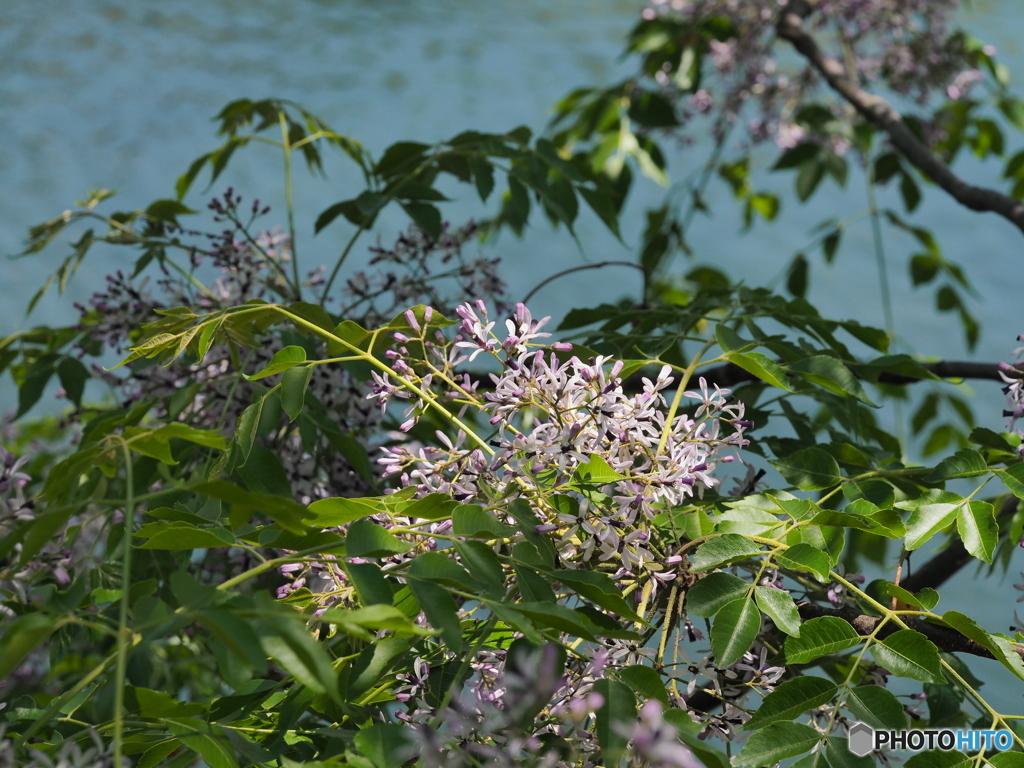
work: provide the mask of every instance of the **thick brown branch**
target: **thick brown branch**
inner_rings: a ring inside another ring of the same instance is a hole
[[[825,79],[831,88],[849,103],[866,119],[887,133],[892,144],[912,164],[960,203],[971,210],[998,213],[1024,232],[1024,204],[996,190],[971,185],[954,173],[947,165],[937,158],[917,139],[904,122],[901,115],[885,100],[864,90],[849,79],[842,63],[826,55],[805,28],[803,21],[813,10],[816,3],[804,1],[791,3],[782,13],[777,25],[777,35],[789,42]]]
[[[986,658],[994,658],[993,654],[985,647],[954,630],[916,619],[903,618],[908,627],[923,634],[941,650],[953,653],[966,653]],[[848,622],[860,636],[870,635],[881,620],[877,617],[861,614],[854,608],[832,608],[809,603],[803,603],[798,606],[801,618],[805,620],[825,616],[836,617]],[[876,637],[881,640],[897,631],[901,628],[891,621],[879,631]],[[1016,652],[1024,658],[1024,648],[1014,646]]]

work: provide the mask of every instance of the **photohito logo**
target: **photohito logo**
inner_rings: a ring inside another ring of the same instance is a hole
[[[876,730],[859,721],[849,728],[848,747],[854,755],[865,756],[874,751],[886,748],[913,751],[938,749],[944,751],[958,750],[968,752],[991,749],[1008,750],[1012,744],[1012,734],[1007,730],[963,730],[941,729],[911,730]]]

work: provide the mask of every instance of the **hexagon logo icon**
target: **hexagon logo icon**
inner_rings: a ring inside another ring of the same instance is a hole
[[[873,749],[873,729],[869,726],[858,721],[849,728],[848,746],[851,753],[857,756],[867,756]]]

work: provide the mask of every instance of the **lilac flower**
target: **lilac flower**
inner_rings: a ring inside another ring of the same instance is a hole
[[[586,363],[574,356],[562,361],[548,349],[529,349],[536,339],[549,337],[540,331],[549,319],[535,320],[523,304],[503,325],[508,333],[503,340],[493,334],[498,324],[480,301],[460,305],[456,311],[461,320],[453,348],[471,351],[467,358],[436,351],[437,374],[449,381],[458,380],[456,365],[486,353],[503,366],[501,374],[492,374],[493,390],[475,402],[497,429],[491,459],[480,448],[463,448],[467,436],[460,431],[453,442],[441,435],[442,448],[385,447],[379,462],[387,475],[401,474],[403,483],[416,483],[420,495],[444,491],[462,502],[480,496],[499,498],[533,489],[542,475],[564,484],[596,455],[620,477],[605,485],[613,503],[607,509],[590,509],[588,500],[574,496],[578,511],[544,510],[541,525],[562,528],[558,541],[562,556],[570,561],[615,561],[630,572],[643,570],[654,558],[648,546],[648,521],[662,508],[678,505],[716,485],[715,464],[734,458],[722,453],[747,445],[744,433],[752,425],[743,419],[744,405],[729,401],[729,391],[715,387],[712,393],[702,378],[699,393],[687,392],[686,397],[700,401],[695,414],[678,413],[669,423],[663,391],[672,384],[671,367],[664,365],[654,380],[645,378],[642,393],[626,395],[620,376],[624,363],[600,356]],[[374,382],[374,397],[394,396],[379,375]],[[428,387],[433,371],[417,383],[422,388]],[[467,391],[453,395],[467,406]]]
[[[1007,429],[1013,429],[1018,419],[1024,418],[1024,360],[1020,360],[1024,354],[1024,346],[1014,350],[1012,354],[1019,359],[1015,364],[999,363],[999,375],[1006,385],[1002,388],[1007,400],[1008,409],[1003,411],[1003,415],[1008,418]],[[1024,431],[1017,429],[1017,433],[1024,441]],[[1018,341],[1024,342],[1024,334],[1018,336]],[[1020,451],[1024,456],[1024,444],[1023,442]]]
[[[630,735],[633,764],[650,768],[699,768],[703,765],[686,746],[679,740],[675,726],[664,721],[662,705],[657,700],[650,700],[641,708],[638,722]]]

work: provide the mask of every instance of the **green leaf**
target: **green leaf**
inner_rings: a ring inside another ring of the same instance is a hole
[[[353,742],[358,750],[370,760],[375,768],[399,768],[409,759],[411,750],[408,742],[409,731],[407,726],[390,723],[376,723],[358,731],[353,738]]]
[[[181,746],[181,741],[178,739],[168,739],[158,743],[146,750],[137,764],[136,768],[156,768],[163,763],[165,758]]]
[[[424,552],[415,557],[409,567],[408,573],[415,577],[455,587],[460,589],[474,591],[480,589],[483,585],[470,575],[468,571],[442,552]]]
[[[595,642],[596,640],[595,632],[600,633],[600,628],[585,618],[585,614],[580,613],[558,603],[546,602],[525,601],[509,606],[526,616],[539,626],[544,626]]]
[[[972,500],[958,509],[957,516],[957,527],[966,548],[971,555],[991,564],[996,544],[998,539],[999,529],[993,505],[987,502]]]
[[[452,542],[463,565],[477,578],[483,581],[487,586],[487,591],[491,594],[497,596],[503,595],[505,590],[505,580],[503,568],[501,561],[492,549],[483,542],[471,540]]]
[[[243,460],[247,460],[253,448],[257,435],[259,426],[263,418],[263,413],[269,394],[260,398],[245,409],[238,419],[235,435]]]
[[[386,179],[393,179],[412,170],[425,156],[427,152],[431,149],[429,145],[420,143],[403,141],[394,143],[387,148],[380,159],[376,164],[376,172]]]
[[[941,684],[947,682],[942,672],[941,662],[936,646],[921,633],[909,629],[899,631],[871,645],[871,652],[877,663],[897,676],[910,678],[921,682]]]
[[[508,506],[506,511],[517,523],[517,527],[527,541],[535,547],[546,566],[553,567],[556,559],[555,548],[549,535],[536,533],[536,528],[540,523],[527,501],[520,499],[515,499]]]
[[[971,477],[985,474],[988,470],[987,464],[981,453],[973,449],[963,449],[941,461],[937,467],[925,478],[925,482],[941,482],[956,478]]]
[[[792,169],[800,166],[817,156],[821,150],[821,146],[816,143],[808,141],[799,144],[784,151],[772,167],[772,171]]]
[[[670,707],[667,690],[661,677],[653,668],[640,665],[629,665],[618,670],[618,676],[635,691],[646,698],[659,701],[666,708]]]
[[[57,355],[49,354],[41,357],[32,363],[21,382],[18,391],[18,410],[15,418],[19,418],[32,408],[41,397],[46,386],[54,372],[53,364]]]
[[[442,218],[440,210],[435,206],[428,203],[416,202],[400,202],[401,206],[415,223],[418,227],[435,240],[440,236],[442,227]]]
[[[312,637],[304,623],[274,609],[276,615],[260,621],[258,625],[261,645],[266,653],[299,682],[317,693],[326,693],[338,702],[337,676],[323,645]]]
[[[346,539],[346,556],[351,557],[369,557],[374,558],[385,557],[406,552],[411,549],[412,545],[399,539],[379,525],[368,520],[363,519],[350,523]]]
[[[319,500],[310,504],[308,508],[315,516],[309,523],[319,528],[323,528],[339,526],[379,513],[381,509],[363,500],[340,497],[333,497]]]
[[[825,166],[816,156],[802,164],[799,168],[795,182],[797,197],[802,202],[806,201],[813,193],[823,177]]]
[[[820,582],[825,583],[829,581],[830,562],[827,554],[805,542],[800,542],[784,551],[776,553],[773,558],[777,564],[789,570],[809,572],[813,573]]]
[[[749,721],[743,726],[744,730],[754,730],[763,728],[776,721],[792,721],[807,711],[829,702],[838,691],[838,687],[830,681],[823,678],[811,676],[801,676],[783,683],[766,696]]]
[[[966,504],[965,500],[955,494],[944,492],[943,501],[914,505],[912,513],[907,523],[907,530],[905,546],[907,550],[917,549],[928,541],[937,533],[951,524],[957,517],[958,509]],[[907,508],[911,505],[906,502],[899,502],[896,506],[900,508]],[[946,498],[957,499],[957,501],[945,501]]]
[[[757,768],[761,766],[772,765],[782,760],[800,755],[809,750],[818,742],[821,736],[818,732],[806,725],[789,722],[776,722],[753,733],[738,754],[732,758],[731,765],[735,768]]]
[[[249,380],[256,380],[268,377],[285,371],[295,366],[306,362],[306,352],[304,347],[292,345],[285,347],[278,351],[264,368],[259,373],[244,377]]]
[[[65,391],[68,399],[77,406],[81,405],[85,384],[91,376],[88,371],[78,359],[71,357],[64,357],[57,367],[57,371],[61,385]]]
[[[700,740],[696,735],[679,730],[679,738],[706,768],[729,768],[729,759],[722,751],[710,746],[705,742]],[[681,716],[690,719],[683,710],[668,710],[665,714],[665,720],[680,728]]]
[[[987,648],[1002,664],[1019,678],[1024,680],[1024,662],[1009,640],[987,632],[972,619],[963,614],[956,611],[948,611],[941,616],[945,622],[965,636],[977,642]]]
[[[970,441],[981,446],[1005,453],[1015,453],[1014,447],[1001,435],[989,429],[981,427],[976,427],[971,432],[969,436]]]
[[[738,534],[724,534],[710,539],[699,546],[694,554],[691,565],[690,570],[696,572],[707,571],[737,560],[748,559],[761,553],[759,545]]]
[[[840,469],[835,459],[821,448],[810,447],[798,451],[781,459],[770,462],[792,486],[804,490],[827,490],[842,482]]]
[[[198,720],[167,720],[167,729],[193,751],[197,753],[210,768],[239,768],[232,746],[223,731]]]
[[[145,543],[138,545],[138,549],[173,550],[185,550],[234,546],[238,542],[228,529],[219,526],[208,528],[199,528],[189,523],[160,521],[144,525],[133,535],[147,539]]]
[[[133,687],[129,689],[137,702],[139,711],[144,718],[155,719],[169,717],[188,717],[202,713],[206,710],[206,706],[202,704],[188,704],[178,701],[168,693],[139,687]]]
[[[308,530],[303,520],[311,516],[307,508],[291,499],[276,495],[255,493],[244,490],[226,480],[216,480],[197,485],[193,489],[196,493],[229,502],[232,507],[230,515],[232,521],[242,517],[247,523],[253,511],[259,511],[271,518],[283,528],[292,533],[303,534]]]
[[[1000,752],[986,758],[993,768],[1024,768],[1024,754],[1017,752]],[[967,765],[971,762],[969,758],[966,759]],[[964,764],[959,762],[958,766]]]
[[[48,638],[58,625],[54,618],[46,614],[34,613],[19,618],[6,626],[3,636],[0,640],[0,679],[6,679],[11,672],[38,646]]]
[[[715,330],[715,336],[717,341],[723,352],[741,352],[757,345],[757,342],[751,341],[743,338],[735,331],[731,329],[724,323],[717,323]]]
[[[247,664],[261,676],[266,674],[266,656],[262,650],[259,639],[251,624],[225,609],[217,608],[209,608],[198,613],[197,618],[199,622],[219,643],[233,652],[236,656]]]
[[[452,512],[452,519],[453,523],[452,532],[455,536],[489,539],[506,538],[514,534],[516,529],[497,520],[477,505],[461,505]]]
[[[556,598],[549,582],[542,575],[532,568],[517,562],[514,566],[518,588],[523,600],[531,602],[555,602]],[[524,543],[525,547],[531,546]]]
[[[786,382],[786,374],[779,364],[762,353],[752,352],[745,353],[729,352],[726,356],[729,361],[761,380],[771,385],[786,391],[793,391]]]
[[[602,457],[596,454],[591,454],[587,463],[582,463],[578,466],[573,475],[573,482],[577,484],[602,486],[623,479],[624,476],[612,469]]]
[[[786,288],[794,296],[801,298],[805,297],[807,291],[809,266],[806,256],[800,252],[793,260],[790,265],[788,270]]]
[[[939,602],[939,595],[933,588],[924,588],[915,595],[900,586],[890,583],[885,583],[884,588],[886,593],[910,605],[929,611]]]
[[[964,753],[956,750],[948,751],[934,749],[913,754],[905,764],[906,768],[968,768],[973,765],[974,761]],[[1001,763],[993,759],[1002,756],[998,753],[992,758],[988,758],[988,763],[999,768],[1021,768],[1024,764],[1024,755],[1020,755],[1022,759],[1018,762]],[[1004,753],[1010,755],[1015,755],[1020,753]]]
[[[804,622],[801,627],[800,637],[788,637],[785,642],[785,655],[788,664],[805,664],[824,656],[851,648],[863,641],[850,624],[838,617],[817,617]]]
[[[381,604],[386,605],[392,605],[394,597],[391,587],[383,576],[380,566],[374,563],[347,563],[346,568],[347,572],[356,589],[361,603],[365,606]]]
[[[799,636],[801,621],[797,607],[792,597],[784,590],[768,586],[757,586],[755,590],[755,601],[762,612],[769,616],[779,629],[790,636]]]
[[[485,202],[493,190],[494,184],[494,180],[493,165],[485,159],[473,155],[469,160],[470,167],[475,185],[479,196],[482,202]]]
[[[760,613],[754,601],[744,597],[729,603],[719,610],[711,627],[711,647],[718,667],[727,667],[738,661],[751,646],[760,628]]]
[[[690,614],[701,617],[712,617],[724,606],[744,596],[751,586],[743,580],[731,574],[723,572],[714,572],[701,579],[686,592],[686,611]]]
[[[833,357],[825,355],[815,355],[789,364],[788,370],[806,380],[817,384],[825,389],[841,396],[851,396],[870,406],[875,405],[870,399],[860,383],[848,367],[839,360]]]
[[[282,408],[288,416],[290,421],[294,421],[302,411],[304,402],[305,393],[312,374],[313,366],[291,367],[283,372],[281,383],[281,396]]]
[[[1024,499],[1024,462],[1019,462],[1008,467],[1000,472],[999,476],[1010,491],[1020,499]]]
[[[346,698],[352,701],[359,698],[377,684],[380,679],[412,646],[416,642],[415,638],[389,637],[376,641],[364,649],[353,662],[349,670]]]
[[[351,610],[331,608],[326,609],[318,618],[322,621],[340,625],[345,628],[354,627],[359,627],[372,630],[391,630],[405,634],[422,635],[430,635],[429,631],[418,626],[408,617],[397,608],[391,605],[377,604]]]
[[[594,685],[592,690],[603,698],[603,703],[596,713],[595,732],[601,747],[604,765],[616,766],[627,746],[630,734],[636,723],[636,699],[631,689],[621,682],[607,679],[600,679]]]
[[[447,590],[433,582],[410,579],[409,586],[423,610],[430,625],[441,633],[441,637],[448,649],[457,655],[462,652],[462,629],[458,614],[458,605]]]
[[[875,729],[894,730],[903,730],[907,728],[907,716],[903,706],[892,692],[884,687],[875,685],[857,686],[850,691],[846,700],[846,706],[855,717]]]
[[[595,571],[581,569],[548,571],[550,576],[591,602],[609,611],[632,621],[643,621],[623,597],[621,591],[607,574]]]
[[[413,501],[407,506],[401,507],[399,511],[403,515],[414,519],[441,520],[451,517],[454,509],[459,505],[450,495],[443,493],[432,493],[424,497]]]

